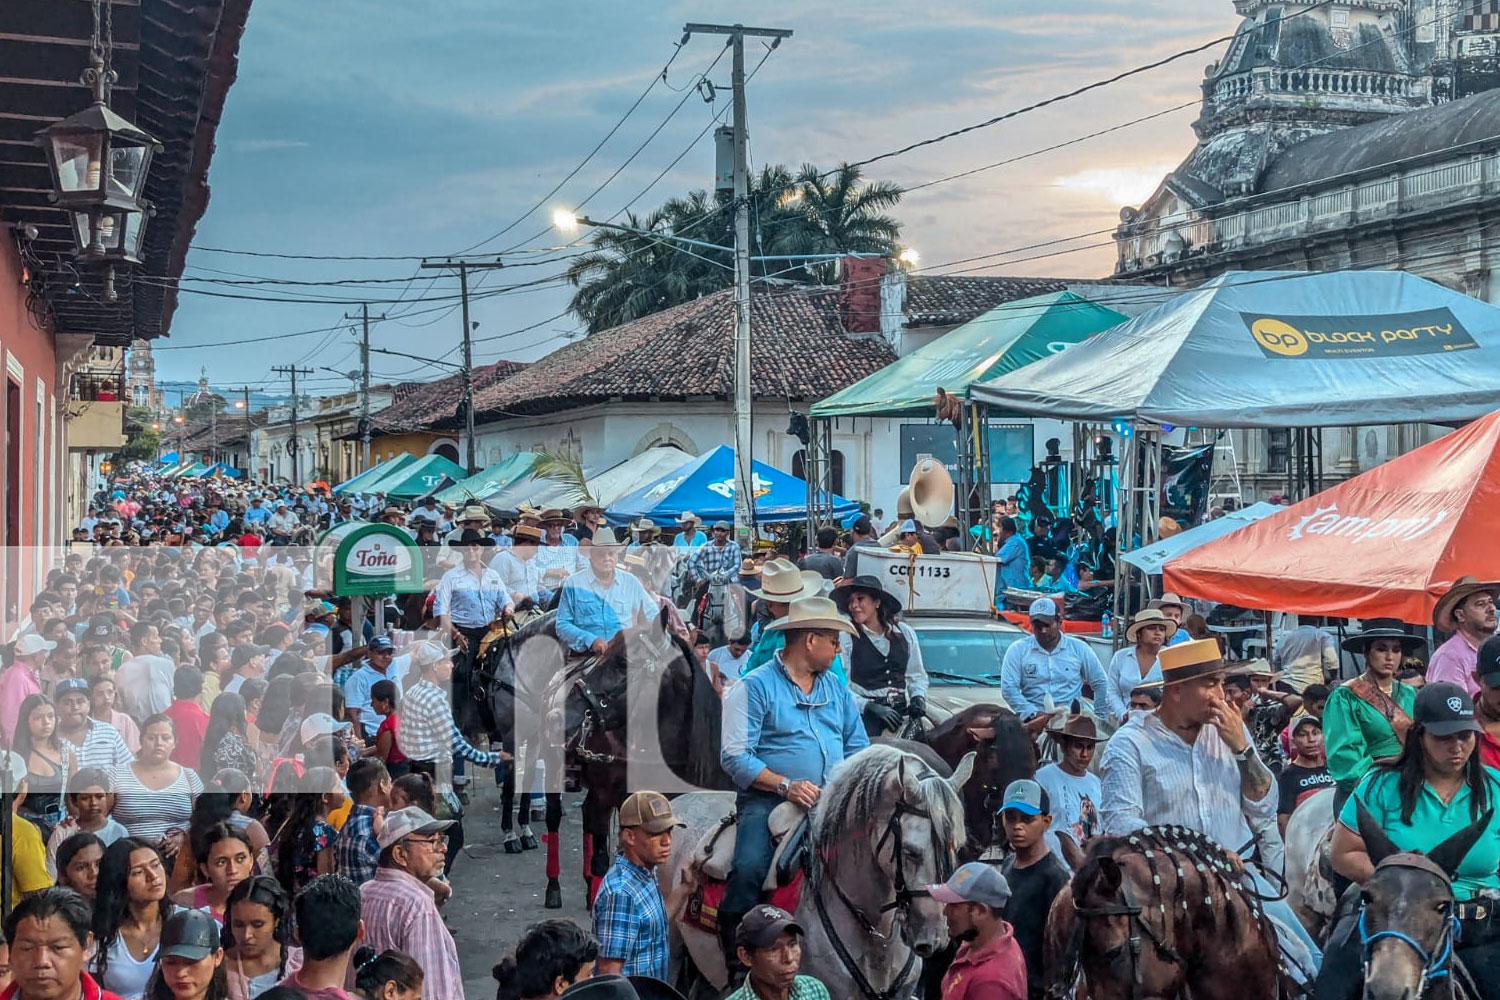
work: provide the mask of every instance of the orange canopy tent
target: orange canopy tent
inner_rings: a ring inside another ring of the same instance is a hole
[[[1435,603],[1457,577],[1468,573],[1486,581],[1500,576],[1500,453],[1500,415],[1497,411],[1442,438],[1180,556],[1164,565],[1165,588],[1175,592],[1250,608],[1357,618],[1389,616],[1414,624],[1429,624]]]

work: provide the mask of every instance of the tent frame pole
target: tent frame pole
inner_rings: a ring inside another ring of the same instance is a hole
[[[968,511],[969,517],[960,516],[961,544],[967,548],[970,543],[970,531],[975,524],[988,523],[990,508],[994,500],[989,427],[989,407],[982,403],[971,403],[974,431],[971,436],[977,457],[977,487],[980,502],[977,508]]]
[[[1124,443],[1121,468],[1121,481],[1117,493],[1118,502],[1113,615],[1115,621],[1114,644],[1117,649],[1123,645],[1126,622],[1131,612],[1131,568],[1122,557],[1136,547],[1152,544],[1156,540],[1160,506],[1161,470],[1160,432],[1154,425],[1132,423],[1132,433]],[[1151,585],[1149,575],[1144,575],[1143,598],[1149,598]],[[1138,534],[1140,542],[1133,541]]]

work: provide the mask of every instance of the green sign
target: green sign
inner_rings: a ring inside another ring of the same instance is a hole
[[[323,560],[331,555],[334,593],[338,596],[372,596],[418,592],[423,589],[423,561],[420,549],[406,532],[397,526],[381,523],[347,522],[331,529],[319,539],[314,557],[321,578],[326,579]]]

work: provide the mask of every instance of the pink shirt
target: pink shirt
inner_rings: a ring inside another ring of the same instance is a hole
[[[969,943],[961,944],[942,982],[941,1000],[1027,1000],[1028,990],[1025,960],[1010,925],[1006,924],[1000,936],[981,948],[976,949]]]
[[[431,889],[413,876],[398,868],[380,867],[373,879],[361,885],[362,915],[365,932],[364,943],[378,951],[396,949],[414,958],[424,971],[422,1000],[464,1000],[463,979],[454,939],[442,921]]]
[[[1478,693],[1478,683],[1471,677],[1477,666],[1478,651],[1463,633],[1457,633],[1437,648],[1430,659],[1426,678],[1428,683],[1447,682],[1462,686],[1472,697]]]
[[[22,702],[29,695],[42,693],[37,673],[26,663],[17,661],[0,673],[0,736],[6,746],[12,745]]]

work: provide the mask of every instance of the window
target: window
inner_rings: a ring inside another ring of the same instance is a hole
[[[831,492],[837,495],[843,496],[845,484],[845,456],[840,450],[833,450],[830,454],[830,480]],[[806,480],[805,469],[804,450],[799,450],[794,454],[792,462],[792,474],[797,478]]]
[[[923,629],[917,624],[914,629],[922,654],[924,666],[929,673],[956,675],[977,681],[990,680],[998,683],[1002,660],[1009,646],[1025,636],[1020,632],[980,629]],[[940,676],[934,676],[934,682],[945,683]]]
[[[1265,446],[1266,450],[1266,472],[1272,474],[1284,474],[1288,472],[1291,445],[1290,438],[1291,430],[1283,428],[1266,430]]]
[[[991,477],[993,483],[1024,483],[1029,478],[1034,459],[1035,430],[1032,424],[988,424]],[[949,424],[903,424],[901,428],[901,483],[905,485],[919,455],[929,455],[943,463],[953,477],[957,475],[956,430]]]

